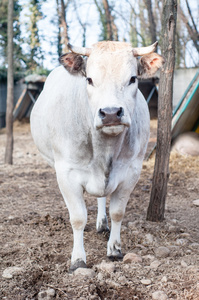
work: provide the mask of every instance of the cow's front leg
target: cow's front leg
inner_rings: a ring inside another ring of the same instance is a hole
[[[70,271],[74,271],[78,268],[86,268],[86,254],[84,248],[83,234],[84,230],[87,220],[87,213],[84,201],[75,204],[75,211],[70,209],[69,208],[70,220],[72,226],[73,234],[73,248],[72,252],[71,261]]]
[[[129,194],[124,196],[125,195],[121,196],[121,191],[116,191],[111,195],[110,204],[110,209],[111,225],[111,229],[110,236],[107,247],[107,256],[111,259],[122,259],[123,256],[121,250],[121,242],[120,237],[121,225],[125,211],[127,203],[129,198]]]
[[[98,211],[97,215],[96,228],[98,233],[107,232],[109,232],[108,222],[106,214],[106,197],[101,197],[103,198],[97,198],[98,206]]]
[[[126,175],[127,180],[122,183],[115,191],[111,196],[110,201],[110,208],[111,226],[111,230],[110,237],[108,242],[107,251],[107,255],[110,259],[115,258],[122,258],[123,256],[121,250],[121,246],[120,235],[121,225],[126,208],[127,203],[130,197],[130,195],[134,188],[139,178],[141,172],[142,164],[142,159],[140,158],[133,162],[133,165],[129,167],[128,173]]]
[[[64,170],[63,167],[56,166],[57,179],[59,187],[64,199],[69,212],[70,218],[70,222],[72,226],[73,234],[73,247],[71,259],[71,264],[70,271],[74,271],[76,269],[80,267],[86,267],[86,254],[84,249],[83,238],[83,234],[84,230],[87,220],[87,212],[85,204],[83,197],[83,191],[81,185],[77,183],[72,175],[73,179],[74,180],[70,180],[72,176],[68,176],[67,170]]]

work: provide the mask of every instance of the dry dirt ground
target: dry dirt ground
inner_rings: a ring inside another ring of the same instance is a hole
[[[85,231],[85,245],[88,267],[94,270],[94,277],[89,277],[69,274],[70,256],[72,248],[72,232],[66,207],[58,188],[54,171],[43,161],[32,141],[28,124],[15,123],[15,132],[14,165],[8,166],[3,164],[5,141],[5,130],[0,130],[0,279],[0,299],[12,300],[19,299],[47,299],[41,292],[49,289],[53,289],[54,296],[48,299],[152,299],[152,294],[158,290],[163,291],[169,299],[199,299],[199,207],[193,205],[193,200],[199,199],[199,157],[186,158],[172,153],[170,164],[170,176],[166,206],[165,221],[161,223],[146,222],[146,212],[149,201],[154,162],[154,158],[144,162],[142,174],[128,204],[121,232],[123,254],[132,252],[141,256],[143,262],[134,262],[126,264],[121,261],[112,263],[113,271],[100,269],[100,264],[103,260],[107,262],[106,253],[107,236],[97,234],[95,228],[97,210],[95,198],[85,195],[88,212],[88,221]],[[3,271],[10,267],[20,267],[10,278],[3,277]],[[158,254],[157,249],[162,246],[170,250],[166,255]],[[151,121],[152,133],[152,143],[156,130],[156,121]],[[159,300],[167,298],[163,297],[153,298]]]

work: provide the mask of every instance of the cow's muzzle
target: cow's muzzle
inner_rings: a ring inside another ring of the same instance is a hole
[[[99,111],[99,116],[102,121],[102,126],[114,126],[121,125],[122,116],[124,115],[124,109],[121,107],[108,107],[104,108],[100,108]]]

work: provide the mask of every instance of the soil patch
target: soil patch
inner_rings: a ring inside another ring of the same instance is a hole
[[[199,207],[193,205],[193,201],[199,198],[199,157],[183,157],[176,154],[171,154],[170,167],[170,177],[166,207],[165,220],[161,223],[146,222],[146,212],[149,202],[154,163],[154,158],[144,162],[141,177],[129,201],[122,227],[121,235],[123,255],[132,251],[142,257],[142,262],[125,264],[121,262],[114,262],[114,271],[108,272],[100,270],[99,265],[103,260],[109,262],[106,257],[107,235],[100,235],[96,233],[95,227],[97,211],[96,199],[86,194],[85,196],[88,212],[88,222],[86,227],[84,240],[88,267],[94,269],[95,277],[78,276],[68,273],[73,239],[68,212],[58,188],[54,171],[43,161],[32,140],[28,123],[23,123],[16,122],[14,127],[15,131],[14,162],[13,166],[3,165],[6,138],[4,129],[0,131],[0,275],[0,299],[42,299],[41,292],[50,289],[54,290],[53,299],[152,299],[152,294],[158,290],[163,291],[169,299],[187,299],[199,300],[199,224],[198,219]],[[157,122],[153,120],[151,124],[151,137],[147,153],[151,150],[156,137]],[[18,272],[14,273],[10,279],[2,276],[5,269],[10,267],[19,267]],[[165,247],[170,250],[166,256],[158,254],[158,247]]]

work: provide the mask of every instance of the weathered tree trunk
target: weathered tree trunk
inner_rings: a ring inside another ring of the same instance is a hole
[[[112,26],[113,38],[114,41],[118,41],[119,37],[118,36],[118,29],[114,21],[114,18],[111,14],[111,22]]]
[[[7,97],[6,118],[6,127],[7,139],[5,155],[5,163],[8,164],[12,164],[13,162],[13,157],[12,159],[13,153],[13,117],[14,95],[14,89],[13,68],[13,4],[13,0],[9,0],[8,3],[8,45],[7,50],[8,60],[7,81]]]
[[[149,27],[151,38],[151,42],[154,43],[157,41],[156,34],[156,26],[152,10],[152,5],[151,0],[144,0],[145,2],[146,8],[147,8],[149,23]]]
[[[70,0],[68,0],[66,4],[65,5],[64,0],[61,0],[61,7],[60,16],[61,26],[63,29],[63,37],[62,35],[63,39],[64,49],[63,48],[64,54],[66,51],[67,53],[69,49],[68,48],[69,37],[68,34],[68,25],[66,19],[66,14],[67,8],[70,2]]]
[[[111,16],[110,9],[109,5],[108,0],[103,0],[103,4],[105,12],[106,25],[107,29],[107,40],[113,40],[113,32],[112,27]]]
[[[61,30],[60,28],[61,24],[60,26],[61,22],[60,11],[59,4],[59,0],[56,0],[57,11],[58,21],[58,28],[57,43],[57,51],[58,57],[60,57],[62,53],[61,42]]]
[[[162,53],[165,58],[165,63],[160,75],[158,110],[158,120],[157,143],[156,157],[155,164],[150,201],[147,213],[147,220],[152,221],[164,221],[165,203],[167,191],[167,184],[169,177],[169,160],[170,154],[171,132],[172,108],[173,80],[173,76],[175,61],[175,36],[177,13],[177,0],[164,0],[163,3],[162,26]]]
[[[97,1],[99,0],[94,0],[95,4],[100,15],[100,19],[102,26],[102,32],[101,36],[102,40],[118,40],[118,30],[114,20],[114,15],[113,17],[111,7],[109,4],[108,0],[103,0]]]
[[[140,27],[140,31],[142,38],[142,46],[147,46],[150,41],[150,37],[149,39],[147,31],[148,25],[147,23],[146,25],[146,19],[144,13],[144,4],[143,0],[141,0],[137,3],[139,3],[139,15]]]

